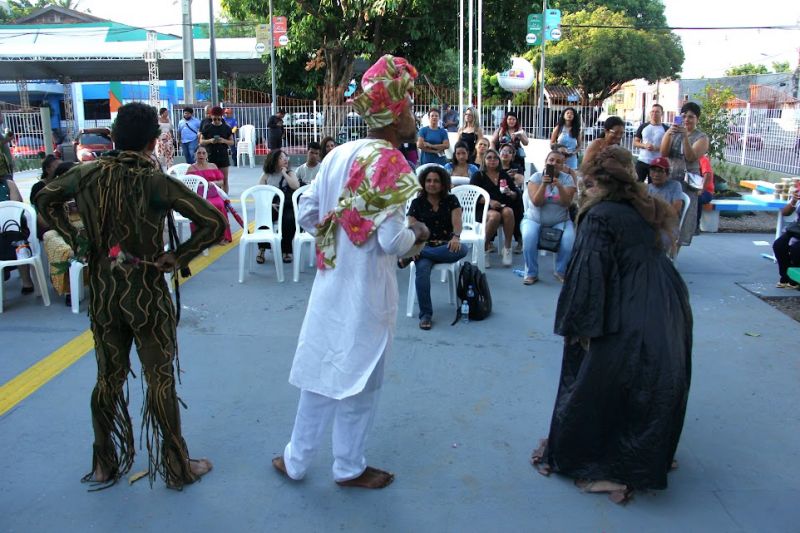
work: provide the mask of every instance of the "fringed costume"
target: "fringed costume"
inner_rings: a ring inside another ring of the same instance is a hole
[[[123,386],[131,369],[129,356],[131,345],[135,341],[147,385],[142,424],[143,437],[148,445],[150,482],[159,473],[170,488],[179,488],[198,479],[190,470],[188,450],[181,433],[178,399],[176,395],[173,362],[177,360],[176,315],[163,274],[153,263],[163,254],[165,218],[172,209],[192,220],[196,227],[190,239],[176,248],[177,268],[185,267],[193,257],[222,238],[226,223],[217,209],[179,182],[164,175],[143,152],[113,152],[95,162],[81,165],[47,185],[36,197],[37,208],[49,225],[60,232],[79,257],[85,257],[88,262],[90,295],[89,312],[98,368],[97,383],[90,398],[95,439],[92,472],[84,479],[90,482],[97,466],[114,482],[129,471],[134,461],[134,437]],[[85,227],[85,236],[79,234],[66,217],[62,205],[74,198]]]

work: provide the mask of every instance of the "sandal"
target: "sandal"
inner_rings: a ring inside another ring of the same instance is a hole
[[[264,250],[259,250],[259,251],[256,257],[256,262],[259,264],[263,264],[265,263]]]
[[[426,319],[421,319],[419,323],[419,328],[423,330],[430,330],[432,327],[432,322],[430,319],[424,318]]]
[[[525,277],[523,280],[523,284],[526,285],[532,285],[538,282],[538,277],[534,276],[530,277]]]
[[[292,254],[287,253],[282,255],[282,260],[284,264],[292,263],[293,259],[293,258]]]
[[[33,285],[29,287],[22,287],[21,292],[23,294],[30,294],[34,292],[34,287]]]
[[[403,269],[407,267],[409,265],[414,261],[420,257],[418,256],[412,256],[414,257],[409,257],[398,259],[397,264],[398,268]]]

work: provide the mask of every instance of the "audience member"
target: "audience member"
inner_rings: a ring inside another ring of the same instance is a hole
[[[320,167],[321,157],[321,148],[319,143],[313,141],[308,144],[307,151],[307,160],[296,170],[296,176],[300,183],[309,184],[314,180]]]
[[[210,122],[200,129],[200,145],[204,146],[208,153],[208,162],[215,164],[219,168],[223,175],[223,180],[222,189],[226,194],[228,191],[228,176],[230,161],[228,149],[234,144],[232,129],[223,121],[223,111],[221,107],[215,106],[210,111],[211,115]]]
[[[444,151],[450,147],[448,135],[446,130],[439,125],[440,116],[438,108],[431,108],[428,113],[430,125],[422,127],[419,131],[417,142],[417,148],[421,151],[420,164],[436,163],[443,166],[446,162]]]
[[[284,263],[291,263],[293,259],[292,241],[295,234],[295,214],[292,206],[291,197],[292,193],[305,183],[298,180],[296,175],[289,167],[289,158],[280,148],[269,153],[263,164],[263,173],[258,184],[274,186],[282,190],[285,198],[281,226],[282,235],[281,244],[282,259]],[[270,245],[262,242],[259,246],[259,251],[256,258],[257,263],[261,264],[265,263],[264,252]],[[277,209],[277,205],[273,206]]]
[[[527,183],[527,208],[521,226],[523,236],[525,268],[523,284],[532,285],[538,281],[538,250],[541,228],[554,228],[562,232],[557,254],[554,276],[559,282],[563,283],[571,255],[575,237],[574,227],[569,215],[569,210],[576,192],[576,186],[571,176],[564,172],[565,160],[563,154],[554,151],[549,153],[545,162],[545,172],[537,172],[530,177]]]
[[[499,154],[495,149],[488,149],[484,157],[484,163],[479,172],[473,174],[470,184],[483,188],[490,196],[489,206],[484,206],[483,198],[480,199],[476,210],[476,219],[481,220],[483,213],[483,209],[490,209],[487,218],[486,243],[486,252],[490,252],[492,248],[492,243],[499,227],[502,225],[504,233],[503,249],[501,254],[503,266],[510,267],[512,263],[511,241],[514,232],[515,220],[512,203],[521,194],[513,179],[501,168]],[[487,259],[486,264],[487,268],[491,265]]]
[[[193,116],[193,108],[189,107],[185,107],[183,113],[183,118],[179,123],[177,129],[178,141],[182,148],[182,152],[186,163],[194,164],[194,157],[198,144],[200,128],[200,121]]]
[[[449,193],[451,186],[449,173],[441,167],[433,165],[421,171],[418,180],[422,189],[412,202],[407,214],[410,227],[417,221],[424,223],[430,232],[430,237],[420,254],[414,258],[416,274],[415,284],[419,309],[420,329],[431,330],[433,310],[430,293],[430,282],[431,270],[435,264],[456,262],[466,256],[469,247],[459,242],[462,226],[462,210],[459,202],[455,195]],[[410,260],[403,259],[398,262],[402,269]]]
[[[515,150],[515,165],[520,168],[525,168],[525,153],[522,146],[527,146],[529,142],[528,138],[524,130],[521,126],[517,114],[509,111],[504,117],[499,127],[494,133],[492,137],[492,146],[498,151],[500,146],[507,143],[513,145]]]
[[[453,151],[453,155],[450,162],[446,163],[444,167],[450,174],[453,178],[458,177],[466,180],[467,184],[473,174],[479,170],[477,166],[468,162],[469,152],[467,144],[463,142],[457,142]]]
[[[663,107],[656,103],[651,108],[650,113],[649,122],[641,124],[634,135],[633,144],[633,148],[639,148],[638,156],[635,167],[638,179],[641,183],[645,180],[650,170],[651,162],[661,156],[660,150],[661,142],[668,126],[662,122],[663,114]]]
[[[567,157],[565,163],[567,167],[574,170],[578,168],[578,154],[582,145],[581,126],[580,116],[576,109],[572,107],[567,107],[562,111],[557,125],[554,129],[551,135],[551,143],[557,143],[565,147]]]
[[[476,112],[472,107],[467,107],[464,112],[463,124],[458,129],[458,141],[467,144],[469,156],[468,161],[471,163],[476,163],[476,146],[479,139],[483,139],[483,132],[476,118]],[[476,164],[480,165],[480,161]],[[486,146],[488,149],[488,142]]]

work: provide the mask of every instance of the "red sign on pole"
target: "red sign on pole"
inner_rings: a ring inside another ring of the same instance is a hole
[[[287,27],[287,18],[284,16],[276,16],[272,18],[272,26],[273,30],[272,34],[273,38],[273,46],[277,48],[288,44]]]

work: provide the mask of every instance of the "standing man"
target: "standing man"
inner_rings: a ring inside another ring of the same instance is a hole
[[[635,166],[636,171],[639,182],[644,182],[648,175],[652,161],[661,156],[660,151],[661,141],[669,126],[662,123],[663,115],[663,107],[657,103],[652,106],[650,113],[650,122],[641,124],[634,135],[633,146],[640,149]]]
[[[51,228],[56,229],[76,252],[76,256],[88,264],[90,293],[89,314],[98,368],[97,381],[91,396],[91,411],[95,437],[91,472],[84,477],[85,482],[113,484],[130,470],[134,461],[135,445],[124,386],[131,367],[129,358],[131,345],[135,341],[147,386],[142,429],[149,456],[149,475],[152,484],[158,472],[169,488],[178,489],[197,480],[213,467],[207,459],[191,460],[182,433],[173,370],[177,349],[175,310],[163,274],[187,266],[190,260],[222,238],[226,223],[217,209],[179,182],[166,176],[153,162],[152,153],[160,133],[155,109],[142,103],[131,103],[121,107],[112,128],[116,150],[92,162],[79,165],[60,178],[47,184],[36,197],[37,210]],[[171,210],[176,210],[196,224],[190,238],[172,251],[164,252],[164,219]],[[77,199],[78,210],[85,226],[85,234],[79,234],[69,222],[63,208],[66,201]]]
[[[449,132],[458,132],[458,128],[459,120],[458,111],[452,106],[447,105],[449,104],[444,104],[443,116],[442,119],[443,123],[443,127]]]
[[[296,170],[296,176],[302,184],[309,184],[315,179],[320,167],[320,156],[321,148],[318,142],[313,141],[308,144],[307,153],[307,161]]]
[[[207,104],[204,108],[204,118],[200,121],[200,127],[201,129],[212,122],[212,106]]]
[[[177,129],[178,141],[182,147],[182,150],[186,163],[194,164],[195,160],[195,153],[198,147],[200,126],[200,121],[193,116],[193,109],[190,107],[185,107],[183,111],[183,117],[178,124]]]
[[[231,155],[232,159],[232,163],[234,166],[238,166],[237,161],[237,146],[236,137],[238,130],[238,121],[233,115],[232,109],[228,108],[224,108],[224,120],[226,124],[230,127],[233,134],[233,143],[230,148]]]
[[[0,158],[6,159],[3,166],[3,176],[13,181],[14,165],[14,161],[9,146],[14,138],[14,133],[8,128],[4,127],[4,116],[1,110],[0,113]]]
[[[282,109],[279,109],[276,115],[271,116],[268,120],[267,127],[268,131],[267,136],[268,146],[269,150],[281,149],[284,135],[284,124],[283,120],[286,112]]]
[[[411,108],[411,95],[417,71],[403,59],[384,55],[362,77],[363,92],[353,104],[369,128],[368,138],[352,141],[327,154],[317,179],[300,199],[299,224],[316,236],[318,272],[313,286],[289,381],[301,389],[294,429],[282,455],[272,459],[273,467],[295,481],[303,478],[331,420],[333,424],[333,478],[340,486],[379,489],[393,482],[393,474],[368,466],[364,455],[367,433],[374,417],[387,354],[391,346],[396,319],[398,295],[395,266],[397,257],[424,243],[430,233],[419,221],[405,228],[404,205],[420,188],[397,146],[413,137],[416,130]]]

